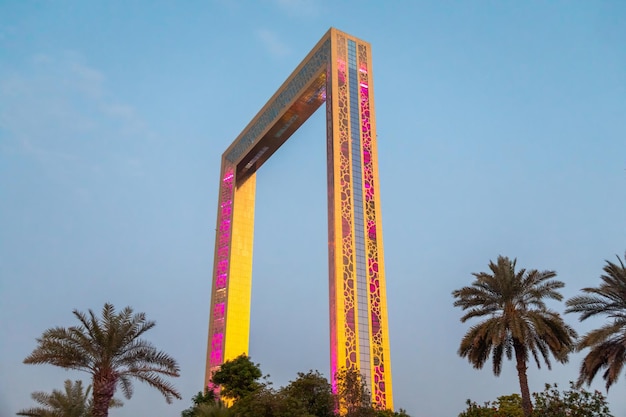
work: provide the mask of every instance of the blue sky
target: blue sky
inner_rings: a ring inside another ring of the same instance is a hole
[[[415,416],[448,417],[459,414],[467,397],[480,402],[519,391],[515,367],[507,362],[500,377],[493,376],[490,362],[479,372],[455,353],[467,326],[459,322],[461,311],[452,307],[451,291],[471,283],[471,273],[482,271],[500,254],[517,258],[519,267],[556,270],[568,298],[584,287],[597,285],[604,261],[625,253],[626,238],[626,4],[618,1],[341,2],[293,0],[233,1],[0,1],[0,414],[9,415],[32,404],[29,393],[60,388],[66,378],[87,378],[83,374],[21,363],[45,328],[74,325],[72,309],[99,311],[107,300],[120,308],[130,305],[158,322],[147,338],[179,360],[182,374],[175,382],[185,399],[168,406],[158,393],[138,383],[134,397],[111,416],[178,416],[203,385],[220,155],[331,25],[371,43],[372,49],[395,405]],[[279,387],[309,368],[328,374],[328,334],[324,111],[316,113],[258,172],[251,345],[250,354]],[[576,377],[582,355],[572,355],[569,364],[529,371],[530,390],[539,392],[548,381],[564,386]],[[626,415],[625,375],[607,395],[614,415]],[[582,333],[602,321],[578,324],[576,315],[564,317]],[[601,379],[591,387],[603,389]]]

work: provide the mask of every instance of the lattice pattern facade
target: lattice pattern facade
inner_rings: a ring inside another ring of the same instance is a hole
[[[379,191],[370,48],[369,44],[331,28],[223,155],[222,160],[207,357],[206,383],[223,362],[248,351],[251,289],[255,179],[256,170],[325,102],[327,119],[330,321],[331,381],[340,368],[356,369],[364,375],[375,405],[381,408],[393,408],[392,396]]]

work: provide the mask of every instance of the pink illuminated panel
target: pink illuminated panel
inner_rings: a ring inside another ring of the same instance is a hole
[[[234,172],[233,167],[227,167],[224,172],[220,189],[220,210],[217,234],[216,265],[215,272],[214,305],[212,314],[213,320],[213,324],[210,338],[211,352],[209,360],[211,369],[215,369],[221,365],[223,361],[224,337],[225,328],[224,323],[226,299],[226,291],[228,283],[229,260],[230,248],[232,219],[233,191]]]
[[[366,64],[365,50],[361,47],[359,51],[359,58],[360,62],[359,73],[361,133],[363,148],[363,158],[365,201],[365,215],[367,227],[367,241],[369,289],[372,347],[374,369],[372,393],[374,404],[386,404],[385,375],[384,365],[382,319],[382,312],[380,286],[376,229],[375,191],[373,164],[372,136],[370,120],[370,110],[368,74]]]

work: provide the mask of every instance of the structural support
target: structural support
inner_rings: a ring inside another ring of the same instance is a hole
[[[375,407],[393,409],[380,205],[370,44],[331,28],[226,151],[222,157],[213,279],[205,384],[209,385],[212,374],[226,361],[248,352],[249,337],[256,170],[326,101],[327,121],[328,223],[331,382],[335,388],[335,374],[342,368],[357,370],[364,376]]]

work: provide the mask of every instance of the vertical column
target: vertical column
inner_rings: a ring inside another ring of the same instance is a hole
[[[333,393],[337,391],[335,376],[339,368],[339,348],[344,343],[337,330],[343,328],[341,317],[337,314],[341,299],[337,289],[338,285],[337,281],[340,276],[340,260],[337,255],[342,249],[336,245],[338,235],[341,236],[341,224],[339,214],[339,200],[335,184],[339,174],[338,164],[334,162],[336,153],[334,137],[335,125],[335,115],[334,94],[336,81],[333,73],[337,69],[330,63],[336,61],[334,48],[331,50],[331,62],[327,63],[326,87],[327,172],[328,234],[328,241],[329,291],[330,373],[330,379]]]
[[[327,113],[330,126],[328,130],[329,222],[330,308],[331,336],[331,368],[333,383],[335,373],[341,368],[358,369],[357,307],[355,273],[354,234],[351,152],[350,142],[348,77],[346,37],[339,31],[333,33],[330,68],[327,77]]]
[[[349,39],[348,44],[349,101],[350,107],[350,139],[352,163],[354,240],[356,281],[358,324],[359,371],[364,376],[367,386],[372,389],[371,378],[370,343],[368,285],[366,254],[363,189],[363,173],[361,135],[361,119],[359,97],[359,81],[357,68],[356,47],[356,41]]]
[[[327,79],[327,128],[328,144],[330,305],[331,319],[331,371],[333,375],[341,368],[358,370],[364,377],[372,396],[372,403],[379,408],[393,408],[387,320],[381,218],[379,200],[375,125],[371,76],[371,62],[368,45],[337,31],[334,36],[330,67]]]
[[[254,173],[241,184],[236,184],[234,165],[223,159],[218,208],[213,279],[206,367],[205,376],[205,386],[210,386],[211,375],[226,361],[248,352],[249,340],[252,265],[254,218],[254,204],[256,177]]]
[[[370,386],[372,393],[372,402],[379,407],[393,409],[387,313],[383,250],[377,158],[373,92],[370,75],[371,71],[371,59],[368,55],[368,47],[359,43],[358,48],[359,93],[360,95],[359,106],[361,125],[363,171],[364,213],[366,228],[367,274],[369,300],[370,320],[370,345],[371,358],[370,369],[373,375],[373,380]]]
[[[221,170],[219,193],[214,260],[212,283],[212,292],[205,376],[205,386],[209,386],[212,375],[224,361],[224,347],[228,281],[232,227],[233,202],[234,198],[234,166],[223,159]]]

